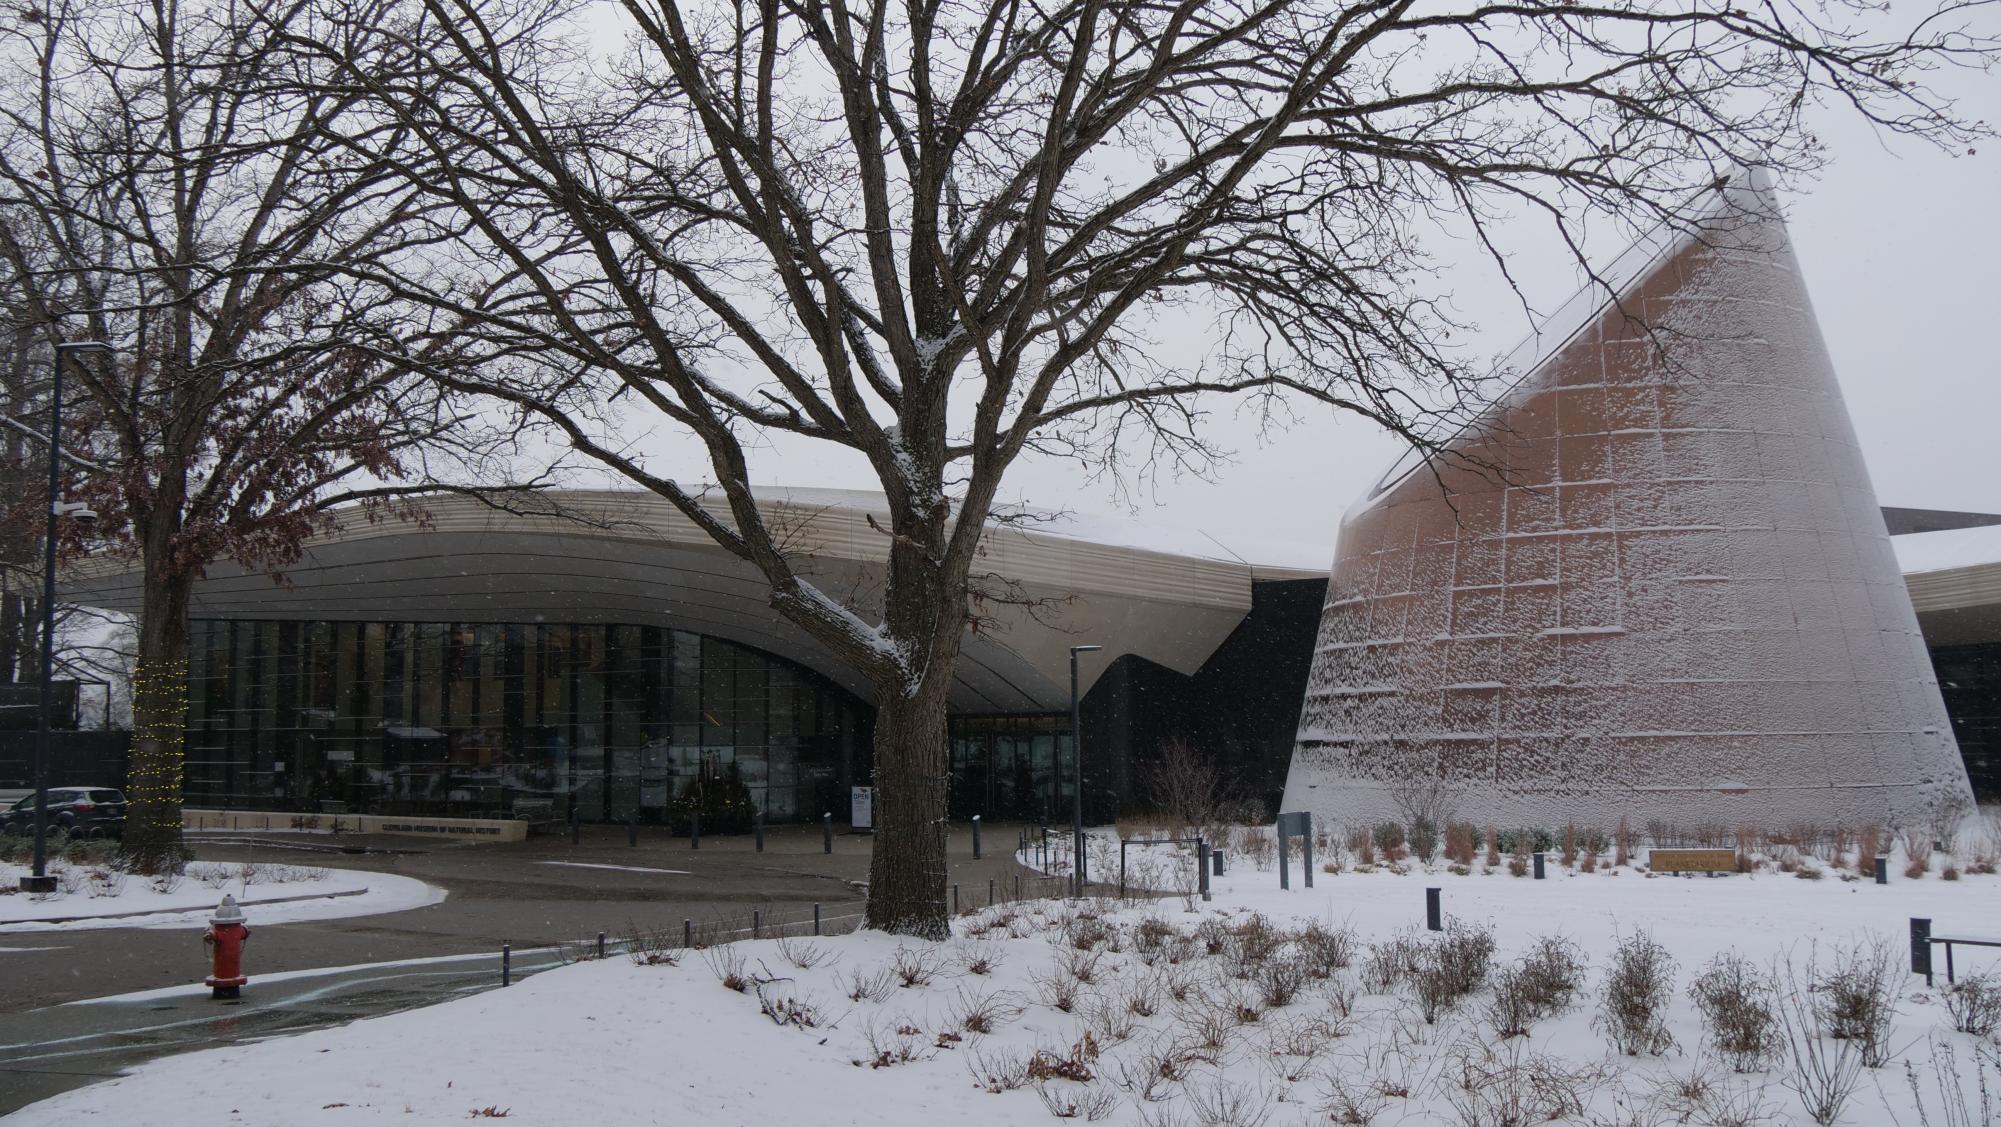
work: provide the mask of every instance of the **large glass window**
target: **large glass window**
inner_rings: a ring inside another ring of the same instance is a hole
[[[1051,716],[958,716],[951,719],[951,810],[954,817],[982,816],[987,819],[1047,820],[1066,817],[1073,792],[1074,768],[1071,759],[1070,717],[1066,714]]]
[[[241,622],[198,620],[193,624],[186,794],[190,806],[491,817],[540,814],[560,819],[666,821],[673,801],[699,780],[737,773],[769,820],[816,819],[822,810],[845,810],[845,788],[868,781],[870,710],[810,669],[729,641],[658,627],[552,624]]]

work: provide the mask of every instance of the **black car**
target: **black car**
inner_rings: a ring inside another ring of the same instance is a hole
[[[97,836],[121,837],[125,822],[127,801],[123,793],[111,788],[49,788],[47,795],[47,826],[73,833],[87,833]],[[29,795],[0,812],[0,832],[20,836],[33,834],[35,798]]]

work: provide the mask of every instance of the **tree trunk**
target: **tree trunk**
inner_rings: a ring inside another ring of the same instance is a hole
[[[922,686],[914,696],[880,693],[874,741],[875,761],[874,845],[865,927],[939,941],[949,937],[946,846],[947,839],[948,739],[945,685],[949,676]]]
[[[134,738],[127,782],[128,810],[123,849],[139,871],[154,872],[184,860],[181,828],[182,786],[189,665],[188,609],[193,577],[172,566],[147,568],[132,685]]]

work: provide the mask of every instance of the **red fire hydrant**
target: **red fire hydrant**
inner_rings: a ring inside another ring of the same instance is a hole
[[[212,956],[212,975],[205,980],[215,1000],[240,998],[241,987],[249,981],[242,974],[242,950],[251,932],[244,923],[244,917],[233,896],[225,895],[203,936],[203,942],[210,947]]]

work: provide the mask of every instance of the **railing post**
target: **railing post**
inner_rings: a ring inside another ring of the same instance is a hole
[[[692,810],[690,817],[690,837],[692,850],[699,850],[701,843],[701,817],[698,810]]]
[[[1927,987],[1933,985],[1933,971],[1931,955],[1931,918],[1909,918],[1911,972],[1925,975]]]
[[[504,941],[501,956],[501,984],[503,988],[511,986],[511,944]]]
[[[765,849],[765,827],[764,814],[761,809],[754,813],[754,840],[755,852],[762,853]]]
[[[602,932],[597,933],[596,950],[596,957],[600,960],[604,960],[606,953],[606,933]]]
[[[971,819],[972,839],[972,853],[975,860],[982,859],[981,815],[973,815]]]
[[[816,937],[822,934],[822,918],[821,905],[818,901],[813,904],[813,933]]]
[[[1205,838],[1198,837],[1197,841],[1198,879],[1199,889],[1203,902],[1211,901],[1211,893],[1209,871],[1209,845]]]
[[[635,812],[627,815],[626,822],[627,837],[629,847],[637,847],[637,816]]]
[[[833,851],[833,835],[831,813],[825,812],[822,819],[823,827],[823,852],[830,855]]]

